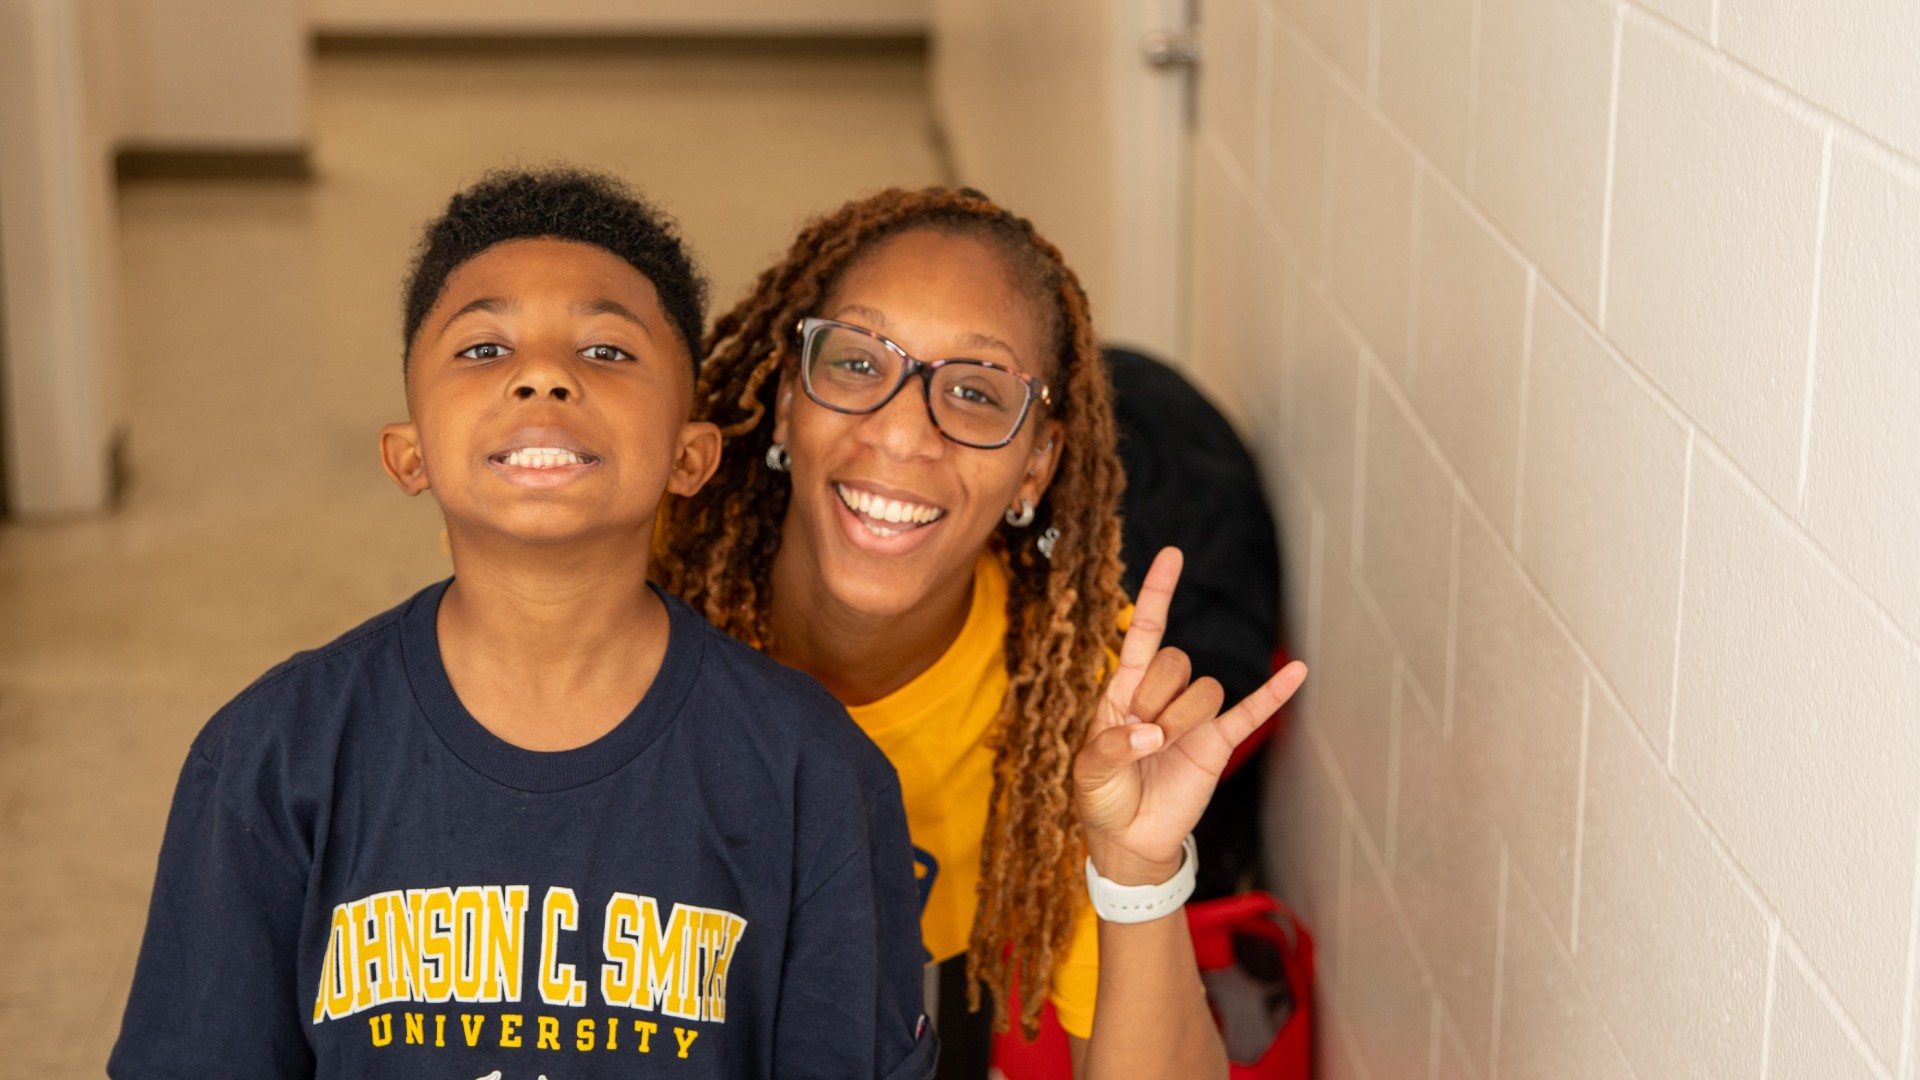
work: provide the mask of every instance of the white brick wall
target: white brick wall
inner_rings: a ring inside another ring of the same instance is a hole
[[[1920,7],[1904,0],[1201,0],[1207,49],[1196,150],[1193,367],[1254,440],[1283,520],[1293,644],[1314,670],[1271,780],[1269,857],[1323,945],[1321,1072],[1325,1078],[1834,1077],[1917,1080],[1920,846]]]

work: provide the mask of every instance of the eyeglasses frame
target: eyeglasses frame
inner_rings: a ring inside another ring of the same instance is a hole
[[[1019,435],[1035,401],[1050,406],[1050,387],[1035,376],[1004,365],[972,358],[958,357],[929,361],[918,359],[882,334],[858,325],[820,317],[803,317],[796,324],[795,331],[800,343],[800,364],[803,388],[809,399],[827,409],[847,415],[868,415],[879,411],[891,402],[910,379],[920,376],[923,386],[923,397],[929,420],[942,437],[961,446],[986,450],[1005,448]],[[1004,372],[1020,380],[1027,392],[1020,413],[1007,436],[999,442],[987,444],[969,442],[950,433],[942,426],[932,405],[932,376],[939,368],[953,364],[961,364]],[[851,409],[825,402],[813,389],[807,355],[809,336],[816,331],[831,328],[844,329],[872,338],[904,361],[898,381],[879,402],[865,409]]]

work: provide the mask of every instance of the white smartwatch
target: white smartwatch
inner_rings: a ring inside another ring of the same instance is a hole
[[[1126,924],[1145,922],[1160,918],[1179,909],[1194,892],[1197,876],[1197,848],[1193,837],[1190,833],[1182,843],[1182,864],[1168,881],[1159,884],[1132,886],[1122,885],[1100,875],[1096,870],[1090,857],[1085,861],[1088,893],[1097,915],[1104,921]]]

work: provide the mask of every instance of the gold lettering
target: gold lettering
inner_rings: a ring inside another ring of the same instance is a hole
[[[435,1016],[436,1023],[435,1046],[444,1048],[445,1044],[444,1038],[446,1017],[445,1014],[439,1014]]]
[[[594,1050],[597,1042],[597,1027],[594,1021],[589,1018],[582,1018],[577,1021],[576,1028],[576,1049],[583,1052]]]
[[[640,931],[647,997],[643,1000],[636,997],[635,1005],[644,1009],[656,1009],[670,1016],[692,1019],[697,1017],[697,1001],[691,1001],[692,966],[690,945],[692,912],[686,905],[677,905],[666,925],[661,925],[658,903],[652,897],[640,897],[642,927]],[[635,978],[636,990],[640,980]]]
[[[548,890],[543,906],[539,987],[542,999],[546,1004],[564,1006],[580,1006],[585,1004],[586,986],[575,978],[575,965],[559,962],[559,933],[578,930],[579,906],[576,895],[571,888],[556,886]]]
[[[418,943],[413,916],[407,905],[407,895],[397,891],[375,897],[376,918],[381,922],[386,946],[386,967],[382,994],[386,1001],[416,1000],[418,994],[414,975],[418,960]]]
[[[710,933],[704,943],[705,988],[702,1003],[702,1018],[724,1023],[726,1016],[726,980],[735,949],[746,927],[746,920],[730,912],[709,909],[704,912],[703,924]]]
[[[352,902],[349,906],[349,914],[354,957],[355,1011],[378,1004],[381,978],[380,969],[384,967],[383,936],[377,922],[373,917],[371,897]]]
[[[634,1004],[636,988],[634,975],[640,962],[639,941],[636,932],[640,919],[639,900],[631,894],[616,892],[607,903],[603,944],[603,952],[607,962],[601,969],[601,988],[604,1002],[610,1006],[630,1006]]]
[[[313,1004],[312,1023],[319,1024],[324,1016],[330,975],[335,965],[337,954],[335,936],[330,932],[327,948],[323,960],[320,982]]]
[[[376,1047],[383,1047],[389,1045],[393,1038],[393,1029],[391,1012],[369,1018],[372,1040],[372,1044]]]
[[[414,935],[416,946],[416,970],[413,980],[417,999],[428,1002],[445,1002],[452,996],[456,959],[456,941],[453,890],[443,887],[430,890],[414,890],[409,893],[412,911],[417,923]]]
[[[726,979],[736,947],[747,926],[747,920],[727,911],[682,904],[673,905],[670,916],[663,917],[659,901],[653,898],[616,892],[607,903],[603,935],[603,955],[600,985],[603,1000],[610,1006],[626,1006],[693,1020],[725,1021]]]
[[[465,886],[455,892],[453,915],[454,942],[457,949],[452,981],[453,997],[462,1002],[474,1002],[486,1000],[483,993],[487,965],[485,956],[487,909],[486,897],[481,887]]]
[[[319,1023],[325,1017],[341,1019],[354,1013],[354,988],[350,972],[353,967],[351,919],[346,905],[338,905],[333,910],[328,947],[324,963],[319,997],[316,1001],[314,1022]]]
[[[409,1012],[405,1014],[405,1041],[407,1045],[424,1044],[425,1040],[424,1027],[424,1014]]]
[[[697,1030],[685,1029],[675,1026],[673,1030],[678,1044],[678,1057],[683,1059],[688,1057],[688,1050],[698,1034]]]
[[[654,1022],[648,1021],[634,1020],[634,1029],[639,1034],[641,1039],[637,1052],[644,1053],[650,1053],[650,1038],[657,1030],[658,1025]]]
[[[486,966],[485,1001],[520,1001],[525,937],[525,918],[529,891],[527,885],[505,886],[486,889],[488,926],[487,950],[492,962]]]
[[[608,1027],[607,1046],[608,1050],[617,1050],[617,1035],[619,1027],[619,1022],[617,1018],[609,1017],[606,1022]]]
[[[703,910],[697,913],[694,956],[702,962],[698,964],[696,991],[700,1006],[700,1019],[710,1019],[710,1001],[715,987],[716,961],[724,946],[725,913],[712,910]]]
[[[502,1014],[500,1018],[501,1030],[499,1045],[504,1048],[519,1048],[522,1044],[522,1039],[518,1033],[519,1029],[523,1022],[523,1017],[519,1014]]]
[[[561,1049],[558,1039],[560,1026],[556,1018],[542,1015],[537,1018],[538,1032],[535,1049],[550,1049],[557,1050]]]
[[[485,1016],[476,1014],[461,1014],[462,1027],[467,1046],[472,1047],[477,1046],[477,1041],[484,1027]]]

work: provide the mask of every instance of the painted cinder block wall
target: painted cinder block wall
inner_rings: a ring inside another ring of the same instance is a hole
[[[1192,368],[1256,443],[1283,526],[1293,639],[1314,671],[1271,779],[1269,860],[1322,943],[1322,1075],[1328,1078],[1916,1077],[1916,881],[1920,795],[1920,4],[1884,0],[1204,0],[1192,277]]]

